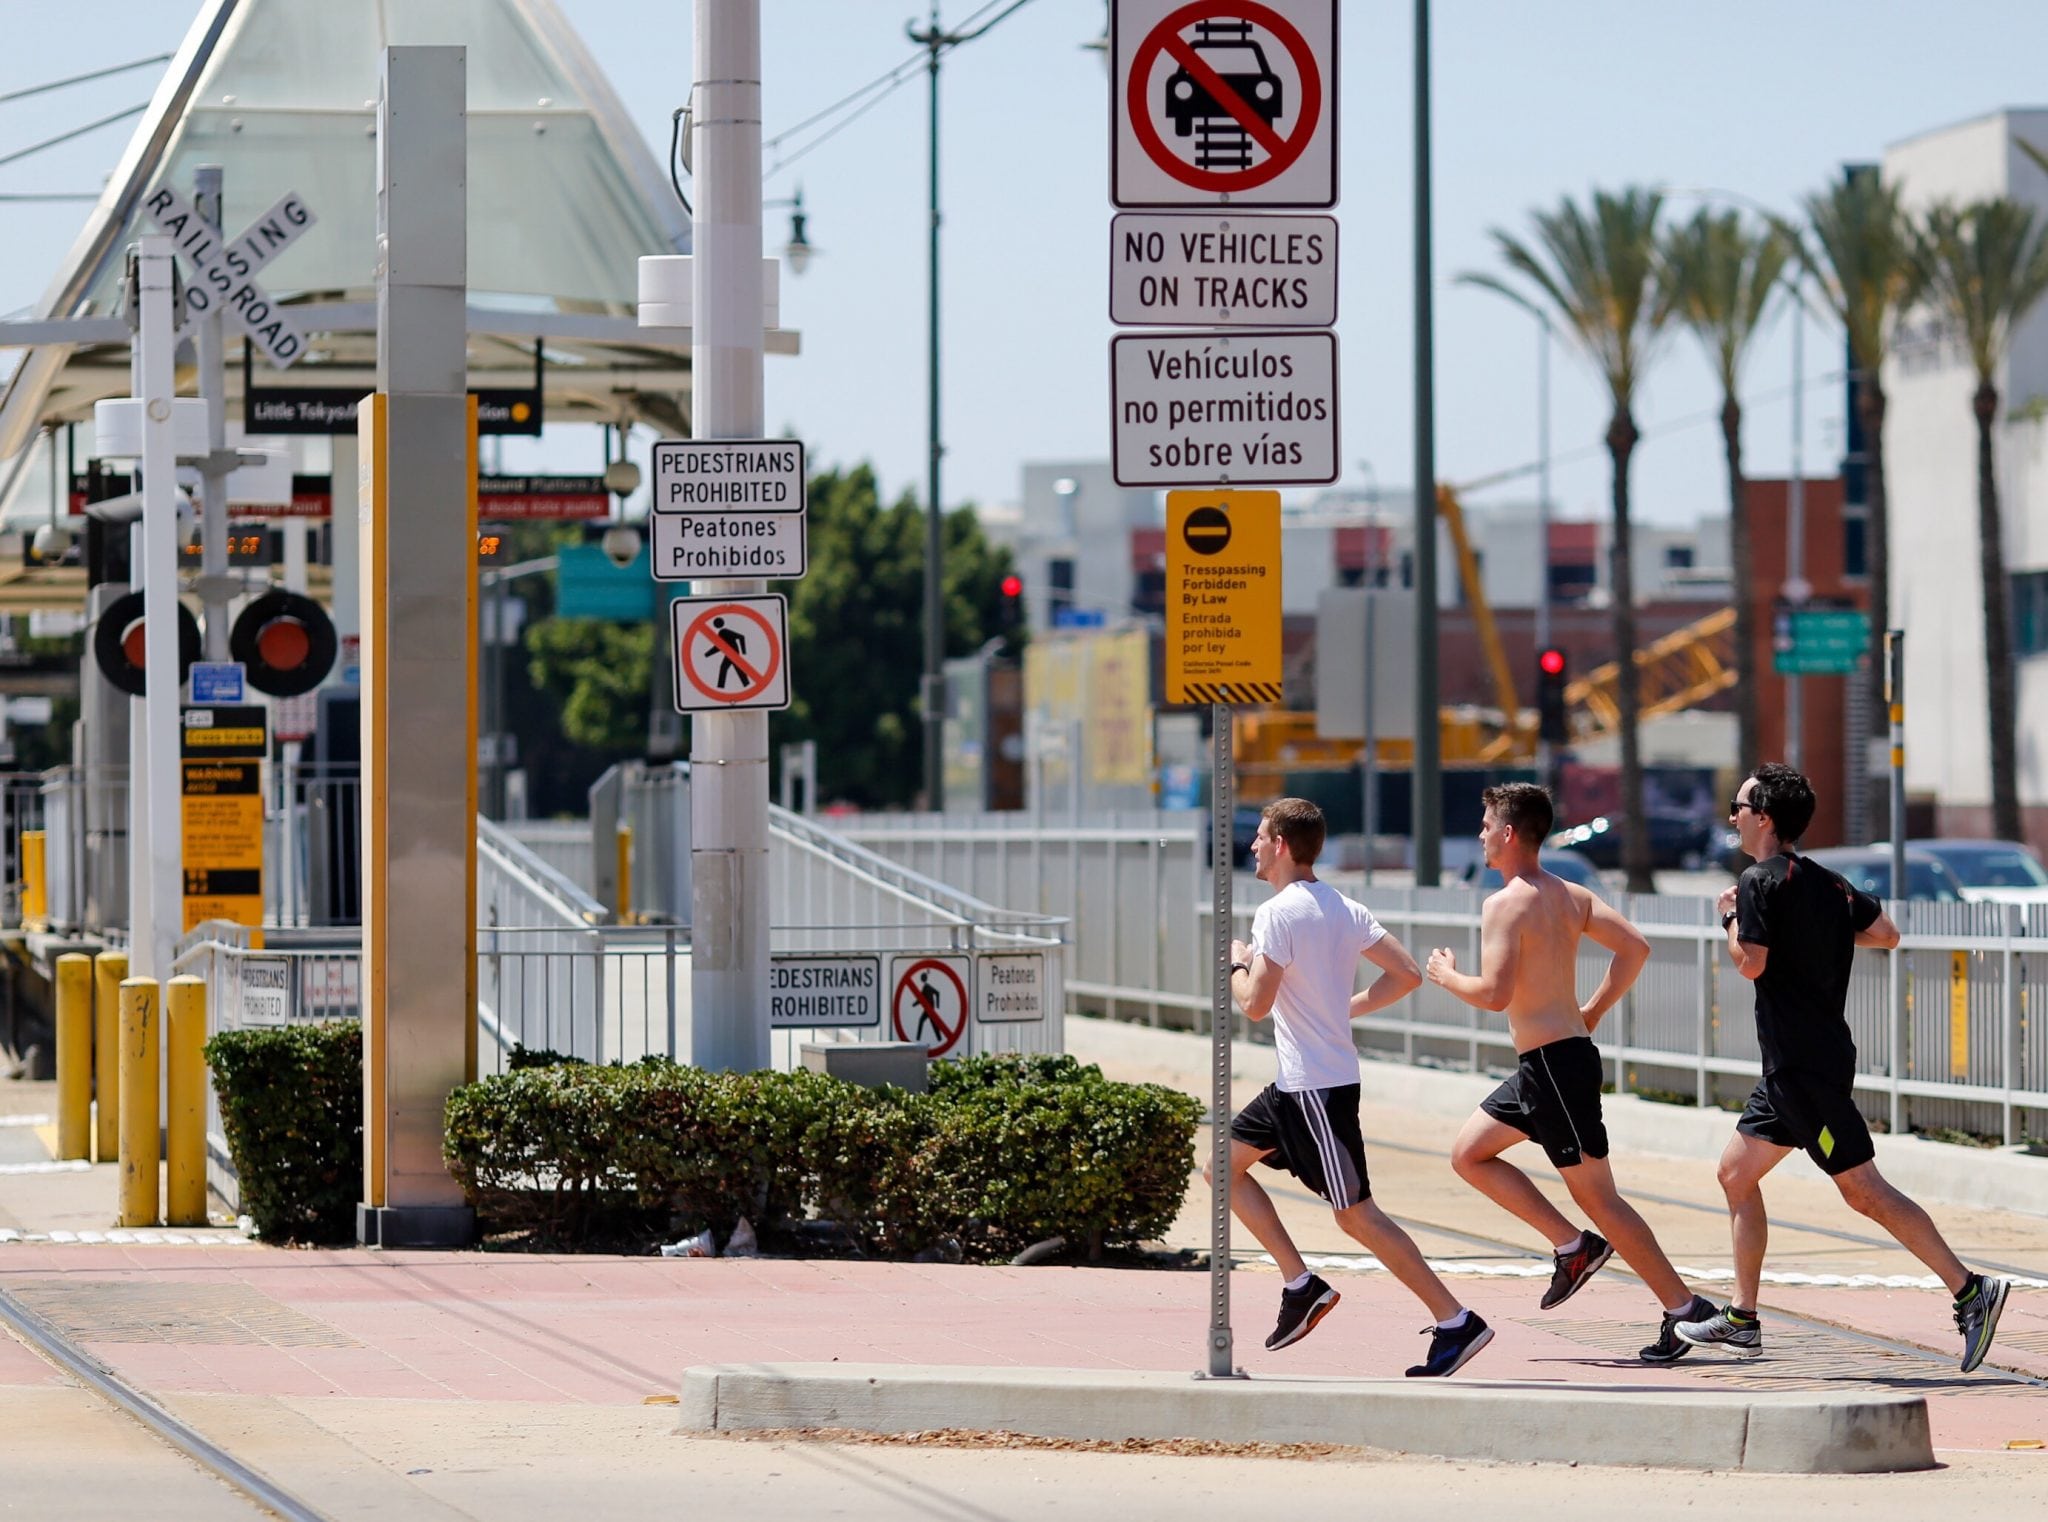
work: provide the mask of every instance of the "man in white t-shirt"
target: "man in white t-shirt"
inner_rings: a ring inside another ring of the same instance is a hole
[[[1340,1228],[1366,1248],[1427,1306],[1435,1321],[1429,1355],[1409,1376],[1452,1374],[1491,1340],[1493,1333],[1481,1317],[1465,1308],[1426,1263],[1410,1237],[1371,1200],[1359,1120],[1359,1068],[1349,1022],[1403,998],[1421,984],[1421,972],[1413,958],[1367,909],[1316,878],[1313,868],[1327,829],[1319,807],[1303,799],[1285,798],[1266,806],[1253,847],[1257,876],[1278,891],[1255,912],[1252,942],[1232,941],[1231,992],[1250,1020],[1274,1019],[1279,1078],[1232,1120],[1230,1200],[1233,1212],[1273,1258],[1285,1280],[1278,1323],[1265,1345],[1276,1351],[1304,1338],[1340,1299],[1338,1292],[1308,1270],[1263,1187],[1248,1174],[1255,1162],[1292,1173],[1331,1205]],[[1380,971],[1364,991],[1353,993],[1361,957]]]

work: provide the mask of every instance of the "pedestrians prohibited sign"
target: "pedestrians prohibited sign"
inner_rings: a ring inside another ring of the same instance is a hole
[[[924,1043],[931,1059],[947,1055],[962,1041],[968,1022],[971,999],[972,962],[968,956],[945,954],[924,955],[898,954],[890,959],[892,1027],[897,1040]]]
[[[883,1015],[880,957],[870,954],[784,953],[770,956],[770,1029],[879,1027]]]
[[[1328,327],[1337,317],[1337,219],[1328,216],[1264,215],[1123,214],[1113,218],[1111,236],[1110,317],[1114,323],[1143,326]]]
[[[675,662],[675,706],[682,713],[786,708],[790,702],[786,652],[786,600],[778,594],[720,598],[677,598],[670,604]]]
[[[1329,208],[1338,199],[1336,114],[1337,0],[1114,0],[1112,30],[1113,79],[1112,202],[1120,208],[1238,205],[1283,208]]]
[[[1168,333],[1123,335],[1111,341],[1115,481],[1125,487],[1325,484],[1339,476],[1336,338],[1331,332]]]
[[[717,440],[656,443],[652,459],[652,573],[657,580],[737,578],[792,581],[807,572],[805,454],[802,443],[791,440]]]
[[[1281,498],[1273,491],[1178,491],[1167,493],[1167,604],[1165,700],[1179,704],[1279,702],[1282,694]]]
[[[1046,1011],[1045,957],[1037,953],[984,954],[980,961],[977,1020],[983,1024],[1043,1022]]]

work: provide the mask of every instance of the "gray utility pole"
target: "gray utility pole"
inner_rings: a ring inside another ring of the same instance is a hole
[[[1905,747],[1903,679],[1905,630],[1893,628],[1887,631],[1885,641],[1889,741],[1889,826],[1891,898],[1906,899],[1905,838],[1906,834],[1904,772]]]
[[[1539,308],[1538,388],[1539,437],[1537,588],[1535,611],[1535,643],[1540,653],[1552,645],[1551,608],[1551,451],[1550,372],[1551,329],[1548,314]],[[1554,759],[1550,742],[1538,738],[1538,783],[1554,788]]]
[[[1435,887],[1441,871],[1441,749],[1436,581],[1436,492],[1433,425],[1433,299],[1428,0],[1416,0],[1414,27],[1414,549],[1416,712],[1411,797],[1415,884]]]
[[[198,585],[203,611],[203,649],[206,660],[216,662],[229,660],[228,602],[237,584],[228,577],[227,479],[237,460],[226,444],[226,372],[223,331],[223,304],[215,299],[198,322],[196,343],[200,394],[207,406],[208,451],[201,463],[201,566]],[[202,165],[195,168],[194,205],[218,242],[224,239],[223,171],[219,165]]]
[[[131,755],[143,760],[131,791],[143,802],[146,821],[138,835],[146,850],[137,875],[147,886],[132,902],[146,913],[131,921],[131,975],[166,980],[171,976],[175,944],[182,930],[179,735],[180,678],[174,414],[175,410],[174,259],[170,238],[154,234],[138,240],[134,271],[139,297],[138,364],[142,427],[143,506],[140,538],[143,555],[133,574],[144,588],[145,690],[140,744],[131,744]]]
[[[697,192],[692,264],[692,434],[698,440],[759,438],[764,432],[760,0],[696,0],[694,33],[693,163]],[[704,1069],[755,1071],[769,1065],[768,716],[764,711],[693,715],[691,754],[691,1061]],[[692,583],[697,595],[741,596],[766,592],[760,580],[723,579]]]
[[[1796,281],[1793,285],[1791,447],[1788,498],[1786,564],[1782,592],[1787,603],[1796,607],[1808,601],[1811,589],[1803,574],[1804,542],[1803,421],[1804,406],[1803,359],[1804,306]],[[1797,770],[1803,770],[1803,695],[1800,675],[1790,673],[1783,678],[1785,686],[1784,762]],[[1741,758],[1740,765],[1755,766],[1762,757]]]

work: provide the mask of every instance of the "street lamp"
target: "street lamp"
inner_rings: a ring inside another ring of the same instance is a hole
[[[802,190],[799,184],[791,197],[763,200],[763,209],[786,208],[791,211],[791,224],[789,237],[781,252],[793,276],[802,277],[819,251],[809,239],[807,231],[807,215],[803,208]]]

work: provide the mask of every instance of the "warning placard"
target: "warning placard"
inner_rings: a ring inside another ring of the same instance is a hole
[[[962,1045],[972,1005],[973,966],[969,955],[900,953],[890,957],[891,1025],[896,1040],[925,1044],[932,1059],[947,1055]]]
[[[805,450],[798,440],[744,440],[668,441],[653,446],[652,571],[657,580],[737,578],[781,580],[801,578],[807,570]]]
[[[1252,332],[1135,334],[1111,339],[1114,478],[1123,487],[1329,484],[1339,476],[1336,336],[1330,332]]]
[[[976,1019],[983,1024],[1043,1022],[1046,1012],[1045,956],[1037,953],[982,954],[978,977]]]
[[[263,922],[263,843],[264,803],[261,786],[262,759],[268,751],[264,708],[254,705],[186,707],[181,724],[181,821],[182,929],[187,931],[212,918],[259,927]]]
[[[770,1029],[870,1027],[881,1024],[883,998],[880,958],[874,954],[774,954],[770,962]]]
[[[1120,208],[1239,205],[1281,208],[1327,208],[1337,204],[1337,2],[1324,0],[1117,0],[1112,6],[1112,202]]]
[[[1282,695],[1281,498],[1273,491],[1177,491],[1167,493],[1165,701],[1177,704],[1243,704],[1280,702]]]
[[[1126,214],[1113,218],[1111,232],[1110,317],[1114,323],[1139,326],[1328,327],[1337,319],[1338,223],[1334,217],[1297,215]]]
[[[786,646],[786,600],[778,594],[715,598],[677,598],[670,604],[675,665],[675,707],[681,713],[787,708],[790,700]]]

